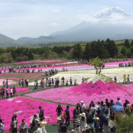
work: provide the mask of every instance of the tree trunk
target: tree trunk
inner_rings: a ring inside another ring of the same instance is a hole
[[[101,72],[101,68],[100,66],[99,73],[100,75]]]

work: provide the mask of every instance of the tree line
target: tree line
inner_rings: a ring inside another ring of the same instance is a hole
[[[69,45],[61,46],[46,46],[35,48],[18,47],[14,47],[0,48],[0,63],[8,63],[22,61],[30,60],[43,59],[78,59],[87,59],[88,61],[97,57],[101,58],[99,59],[114,58],[129,58],[133,56],[133,40],[131,43],[127,40],[122,44],[121,45],[117,45],[113,40],[108,39],[105,41],[100,41],[100,40],[82,44],[79,43],[74,45],[68,46]]]

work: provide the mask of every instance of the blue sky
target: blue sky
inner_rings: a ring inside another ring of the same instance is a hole
[[[82,16],[87,15],[92,16],[98,12],[98,11],[108,7],[118,7],[122,9],[131,15],[133,15],[133,10],[132,6],[133,4],[133,0],[0,0],[0,33],[13,38],[16,39],[20,37],[37,37],[47,35],[49,35],[54,32],[68,29],[81,23],[84,21],[77,16]]]

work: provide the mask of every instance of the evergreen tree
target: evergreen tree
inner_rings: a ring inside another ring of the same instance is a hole
[[[85,47],[84,56],[84,58],[88,60],[89,62],[90,56],[90,47],[88,43],[87,43]]]
[[[80,44],[76,44],[74,47],[73,54],[73,58],[77,58],[80,59],[82,54],[82,48]]]
[[[130,44],[128,40],[126,39],[124,43],[125,47],[129,49],[130,49]]]
[[[133,46],[133,41],[132,39],[131,46]]]
[[[121,53],[125,56],[127,53],[127,49],[124,45],[121,50]]]

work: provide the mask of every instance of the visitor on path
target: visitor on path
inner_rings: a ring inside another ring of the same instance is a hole
[[[13,95],[13,90],[11,86],[10,88],[10,97],[14,96]]]
[[[37,84],[35,79],[34,84],[34,90],[38,89],[37,88]]]
[[[8,79],[6,79],[6,86],[8,89]]]
[[[117,83],[117,79],[115,75],[114,79],[115,83]]]
[[[109,129],[111,133],[115,133],[116,131],[116,126],[114,121],[114,117],[112,116],[111,115],[108,125]]]
[[[37,125],[39,121],[39,120],[36,114],[35,114],[31,120],[30,123],[31,123],[30,128],[31,132],[33,132],[37,130]]]
[[[42,78],[41,83],[40,83],[42,88],[44,88],[44,78]]]
[[[95,132],[98,133],[102,132],[102,125],[99,118],[97,117],[96,117],[94,125],[95,129]]]
[[[39,115],[39,119],[44,118],[44,110],[40,105],[39,108],[40,111],[38,111]]]
[[[51,81],[52,83],[51,78],[49,78],[48,84],[49,82],[49,87],[51,87]]]
[[[121,98],[117,98],[116,105],[118,105],[122,106],[120,99]]]
[[[43,118],[41,118],[39,123],[41,128],[42,128],[42,133],[47,133],[46,128],[45,127],[47,123],[45,119],[45,117]]]
[[[92,106],[95,107],[95,105],[93,101],[92,100],[89,106],[90,109]]]
[[[29,85],[29,79],[27,79],[27,88]]]
[[[81,109],[80,113],[83,113],[85,108],[86,108],[86,107],[83,101],[81,101]]]
[[[87,125],[91,126],[90,127],[91,132],[93,133],[94,131],[94,119],[92,115],[89,115],[87,118]]]
[[[60,116],[62,114],[63,110],[61,106],[62,105],[58,105],[57,109],[56,107],[57,116]]]
[[[0,129],[1,133],[5,132],[4,131],[4,125],[2,121],[2,119],[0,119]]]
[[[6,87],[6,83],[4,79],[3,82],[3,87]]]
[[[100,102],[98,102],[98,105],[97,103],[95,110],[96,108],[96,112],[98,109],[101,110]]]
[[[72,86],[72,77],[70,77],[70,86]]]
[[[123,83],[126,83],[126,75],[124,75],[123,78]]]
[[[75,87],[77,84],[77,82],[75,78],[74,85]]]
[[[128,74],[127,78],[127,82],[130,82],[130,78]]]
[[[80,130],[80,131],[85,130],[86,125],[87,125],[86,121],[86,117],[85,113],[82,113],[81,119]]]
[[[28,133],[28,126],[26,122],[25,124],[25,119],[23,119],[21,124],[20,125],[19,130],[20,128],[20,133]]]
[[[36,89],[38,89],[38,79],[36,79]]]
[[[42,133],[42,129],[39,123],[37,125],[37,130],[33,132],[36,133]]]
[[[22,83],[21,79],[19,79],[19,87],[21,87],[21,83]]]
[[[82,83],[84,83],[84,76],[82,79]]]
[[[108,99],[106,99],[105,102],[107,107],[109,108],[110,106],[110,102],[109,104]]]
[[[81,112],[81,108],[80,103],[77,103],[76,109],[80,115]]]
[[[14,85],[13,90],[13,94],[15,97],[16,93],[16,87]]]
[[[21,82],[22,86],[23,88],[24,86],[24,82],[23,78]]]
[[[60,115],[57,119],[57,121],[58,133],[60,133],[60,126],[63,115]]]
[[[2,89],[0,91],[2,98],[4,97],[4,92],[5,94],[4,90],[5,92],[4,87],[2,87]]]
[[[131,103],[130,105],[129,101],[127,101],[126,110],[125,111],[128,116],[131,112]]]
[[[76,115],[74,119],[74,133],[80,133],[81,118],[80,117]]]
[[[67,133],[67,129],[68,131],[69,133],[69,126],[67,122],[66,123],[62,117],[62,119],[60,125],[60,133]]]
[[[125,103],[123,105],[125,111],[128,101],[128,100],[125,100]]]
[[[18,124],[18,120],[16,115],[15,114],[12,118],[11,125],[11,129],[12,133],[17,133]]]
[[[7,99],[9,95],[9,91],[7,87],[6,89],[6,97]]]
[[[52,77],[52,84],[54,87],[54,79]]]
[[[69,107],[68,105],[64,113],[64,117],[68,126],[70,125],[70,114]]]

